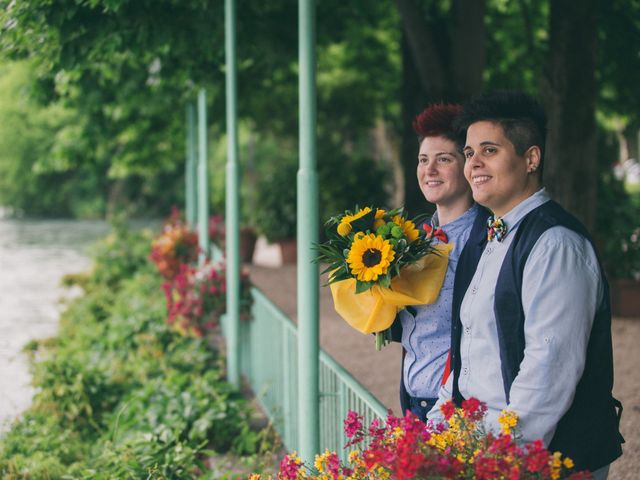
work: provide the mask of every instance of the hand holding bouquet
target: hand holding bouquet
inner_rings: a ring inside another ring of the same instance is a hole
[[[408,220],[403,214],[403,209],[384,210],[372,207],[365,207],[354,212],[347,211],[330,219],[326,224],[327,241],[317,246],[319,254],[316,261],[329,263],[323,273],[330,272],[329,280],[336,310],[352,327],[364,333],[376,333],[376,346],[378,350],[389,338],[388,330],[399,310],[409,305],[433,303],[437,299],[446,271],[449,245],[432,245],[432,237],[423,229],[416,226],[422,223],[421,219]]]

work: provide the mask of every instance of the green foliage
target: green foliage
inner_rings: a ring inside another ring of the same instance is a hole
[[[640,194],[631,195],[626,192],[622,183],[609,173],[601,177],[598,192],[599,200],[597,237],[600,242],[602,250],[602,259],[606,271],[612,278],[626,278],[640,280]]]
[[[111,268],[106,274],[96,269],[85,284],[86,294],[75,301],[62,316],[59,337],[36,348],[37,362],[33,364],[34,381],[38,391],[32,406],[0,441],[0,476],[4,479],[76,479],[199,478],[205,474],[204,459],[209,451],[251,453],[258,447],[258,435],[249,428],[250,411],[238,392],[224,381],[221,359],[204,341],[180,336],[168,327],[159,276],[145,262],[149,240],[118,227],[112,238],[96,249],[96,265]]]
[[[76,170],[69,170],[65,158],[58,155],[55,146],[58,140],[63,141],[66,133],[78,119],[73,111],[64,107],[59,103],[53,103],[43,107],[31,98],[27,80],[33,75],[33,68],[29,62],[0,63],[0,204],[10,206],[19,212],[24,211],[37,215],[75,215],[85,217],[94,217],[103,213],[104,205],[94,200],[96,193],[102,190],[104,186],[100,171],[86,165],[79,165]]]
[[[151,233],[147,231],[134,231],[128,228],[123,219],[115,217],[111,222],[112,232],[103,240],[95,244],[92,250],[93,268],[90,279],[91,283],[117,289],[122,281],[130,278],[138,271],[151,268],[148,259],[151,249]]]
[[[167,210],[169,204],[182,202],[184,139],[184,105],[201,85],[208,90],[210,131],[215,137],[224,130],[223,99],[223,6],[221,2],[183,1],[142,2],[130,0],[79,2],[39,0],[27,3],[0,1],[0,25],[4,25],[0,47],[6,57],[31,57],[35,68],[29,87],[44,104],[58,103],[74,114],[74,121],[60,130],[50,147],[62,172],[69,176],[85,167],[102,183],[90,190],[93,199],[72,202],[74,211],[84,215],[124,206],[130,212]],[[398,123],[399,107],[396,94],[399,84],[399,20],[393,3],[324,2],[318,7],[319,131],[344,153],[350,152],[352,144],[366,142],[371,128],[381,118]],[[297,130],[297,13],[290,3],[247,0],[239,3],[238,34],[239,70],[239,110],[241,118],[251,120],[256,132],[276,138],[279,143],[293,144]],[[252,188],[248,185],[244,205],[253,205]],[[216,185],[223,176],[218,167],[213,174]],[[223,189],[217,184],[214,195],[217,201]],[[254,210],[249,207],[244,213],[249,217]]]

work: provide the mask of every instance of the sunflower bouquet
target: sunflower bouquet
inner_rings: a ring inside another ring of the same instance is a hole
[[[403,209],[386,210],[373,207],[366,207],[352,211],[347,211],[328,220],[325,225],[328,240],[318,245],[317,261],[328,264],[323,273],[329,272],[329,281],[336,311],[354,328],[364,333],[376,333],[376,348],[380,349],[390,338],[389,328],[400,310],[408,305],[431,304],[437,299],[447,268],[449,245],[433,245],[431,236],[423,228],[417,227],[423,223],[424,217],[409,219],[405,217]]]

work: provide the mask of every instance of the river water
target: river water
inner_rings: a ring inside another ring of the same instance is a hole
[[[31,385],[27,357],[21,350],[29,340],[46,338],[55,335],[60,313],[64,307],[63,300],[79,292],[61,287],[60,281],[64,274],[86,270],[91,266],[87,254],[88,246],[109,231],[109,225],[102,221],[46,220],[9,220],[0,218],[0,432],[6,429],[9,423],[29,406],[34,390]]]

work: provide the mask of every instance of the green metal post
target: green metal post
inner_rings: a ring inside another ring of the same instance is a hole
[[[185,184],[186,216],[187,224],[192,228],[196,227],[197,217],[197,190],[196,186],[197,176],[197,152],[196,121],[196,111],[194,103],[190,101],[186,108],[186,159]]]
[[[312,262],[314,257],[313,244],[318,242],[318,182],[316,168],[315,136],[316,130],[315,36],[315,0],[299,0],[299,88],[300,118],[299,122],[300,138],[299,146],[300,162],[297,177],[297,266],[298,270],[297,285],[298,292],[297,301],[298,308],[299,396],[298,404],[299,430],[299,451],[302,459],[312,464],[315,454],[319,452],[319,305],[318,297],[319,277],[318,266]]]
[[[227,291],[226,295],[227,303],[226,328],[227,350],[227,369],[228,381],[237,387],[240,386],[239,314],[240,306],[240,293],[239,218],[240,214],[239,203],[239,177],[238,154],[237,113],[237,80],[236,35],[236,0],[225,0],[226,89],[227,138],[228,142],[226,170],[226,244]]]
[[[207,152],[207,127],[206,104],[206,90],[200,89],[198,96],[198,183],[198,203],[197,207],[198,219],[198,232],[199,244],[201,251],[198,262],[202,265],[209,254],[209,234],[208,230],[209,212],[208,189],[208,176],[207,165],[208,161]]]

